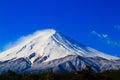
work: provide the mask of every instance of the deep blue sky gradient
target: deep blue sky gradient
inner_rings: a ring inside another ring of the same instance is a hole
[[[0,51],[2,51],[3,50],[5,45],[6,45],[10,42],[14,42],[16,40],[20,37],[24,35],[30,34],[37,30],[45,29],[50,28],[56,29],[58,31],[82,43],[99,50],[110,54],[115,55],[120,57],[120,45],[119,47],[120,39],[120,1],[118,0],[0,0]],[[101,37],[97,35],[92,33],[94,31],[100,35],[108,35],[108,39],[101,38]],[[109,43],[109,40],[112,42],[114,43]]]

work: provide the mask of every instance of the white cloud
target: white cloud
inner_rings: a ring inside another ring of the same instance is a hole
[[[32,38],[34,35],[39,34],[40,31],[37,31],[32,34],[26,35],[19,38],[18,40],[9,42],[8,41],[7,46],[6,44],[3,48],[3,51],[9,49],[18,45],[25,42],[26,41]],[[41,29],[41,31],[42,31],[42,30]]]
[[[3,48],[3,51],[11,48],[14,47],[19,44],[25,41],[27,38],[26,38],[23,36],[18,39],[19,40],[8,42],[7,45],[6,44]]]
[[[91,33],[99,37],[100,38],[107,38],[109,36],[106,34],[100,34],[95,31],[92,31]]]
[[[110,45],[120,47],[120,42],[118,42],[112,39],[106,34],[99,34],[98,32],[94,31],[92,31],[91,34],[95,35],[101,39],[103,41]]]
[[[107,38],[109,36],[106,34],[101,35],[105,38]]]

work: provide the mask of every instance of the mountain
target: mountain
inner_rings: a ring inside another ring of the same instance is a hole
[[[0,53],[0,73],[5,73],[9,70],[11,70],[20,73],[41,73],[46,71],[50,71],[54,72],[59,71],[59,72],[78,71],[84,69],[86,69],[88,65],[89,66],[95,71],[97,72],[112,69],[120,69],[120,59],[117,57],[112,56],[101,52],[87,46],[75,41],[72,39],[64,35],[59,33],[52,29],[50,29],[46,30],[38,31],[31,35],[27,36],[16,45],[13,47],[7,50]]]

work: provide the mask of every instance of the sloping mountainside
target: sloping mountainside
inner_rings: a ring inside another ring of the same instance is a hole
[[[79,43],[75,41],[68,37],[64,36],[64,35],[59,33],[54,30],[50,29],[46,30],[39,31],[29,36],[26,36],[23,41],[20,42],[20,43],[13,47],[7,50],[0,53],[0,73],[5,73],[9,70],[11,70],[18,73],[41,73],[46,71],[50,71],[54,72],[59,71],[57,72],[62,72],[77,71],[85,69],[88,65],[89,66],[95,71],[98,72],[106,70],[115,69],[115,70],[120,69],[120,59],[117,57],[112,56],[101,52],[89,47]]]

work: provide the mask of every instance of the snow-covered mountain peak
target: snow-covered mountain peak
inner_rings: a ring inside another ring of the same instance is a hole
[[[104,58],[109,60],[114,59],[119,59],[119,58],[112,56],[108,55],[93,49],[78,43],[78,42],[75,41],[71,39],[70,38],[56,32],[56,31],[52,29],[48,29],[46,30],[38,31],[32,34],[33,35],[29,35],[26,37],[22,38],[22,40],[20,40],[19,44],[18,44],[12,48],[1,53],[0,54],[0,61],[11,60],[11,59],[26,58],[32,62],[30,63],[34,63],[34,61],[38,59],[42,62],[46,62],[51,61],[57,59],[58,59],[71,55],[78,55],[84,57],[99,57]]]
[[[101,52],[82,44],[64,35],[59,33],[52,29],[48,29],[46,30],[38,31],[34,33],[27,36],[23,37],[18,41],[16,42],[18,43],[9,49],[0,53],[0,74],[3,73],[7,72],[8,70],[12,70],[19,73],[35,73],[39,72],[41,73],[45,71],[59,71],[63,72],[70,71],[78,71],[87,68],[87,66],[91,66],[91,68],[95,71],[100,71],[112,69],[120,69],[120,58],[115,57]]]
[[[43,30],[37,31],[34,33],[24,37],[20,38],[20,40],[18,40],[16,45],[13,45],[15,46],[7,50],[0,53],[0,60],[2,61],[11,59],[15,58],[26,57],[31,56],[29,55],[36,52],[38,56],[39,55],[41,54],[42,56],[42,51],[49,41],[52,35],[53,36],[56,32],[56,31],[52,29],[46,29],[48,30]]]
[[[44,30],[41,30],[37,31],[34,33],[25,37],[23,40],[24,43],[24,40],[26,44],[27,40],[29,42],[30,41],[34,41],[36,39],[43,39],[41,38],[47,39],[52,36],[52,35],[56,33],[57,32],[53,29],[48,29]],[[44,42],[44,41],[43,40],[43,42]]]
[[[32,34],[32,38],[33,38],[41,36],[48,36],[49,35],[50,36],[56,33],[56,30],[52,29],[45,29],[47,30],[42,30],[36,31],[36,32]]]

